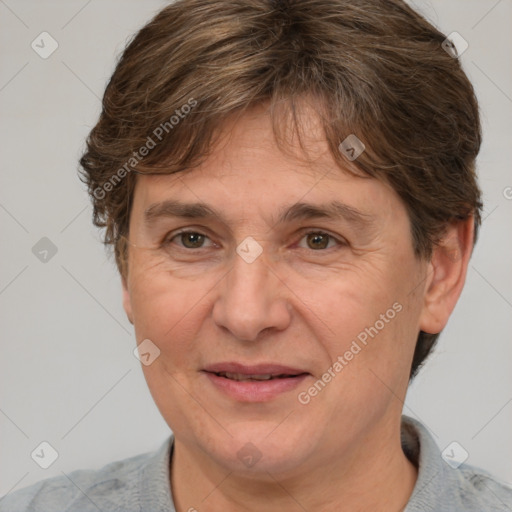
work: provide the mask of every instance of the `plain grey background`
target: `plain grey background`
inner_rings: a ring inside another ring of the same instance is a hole
[[[120,283],[114,264],[101,245],[99,232],[92,226],[89,200],[77,176],[77,163],[87,134],[97,120],[102,92],[128,37],[167,3],[161,0],[74,0],[70,1],[0,0],[1,59],[0,64],[0,226],[2,234],[2,262],[0,276],[0,306],[2,314],[2,356],[0,360],[0,495],[48,477],[81,468],[98,468],[113,460],[156,449],[170,432],[151,399],[138,360],[134,357],[135,339],[121,306]],[[460,59],[475,86],[481,105],[485,141],[477,164],[485,201],[484,220],[478,244],[472,259],[463,295],[433,357],[411,386],[403,412],[422,421],[433,431],[441,451],[455,440],[469,453],[467,462],[485,468],[504,480],[512,483],[512,242],[512,193],[511,154],[512,70],[510,65],[512,0],[417,0],[411,3],[447,34],[457,30],[470,45]],[[39,468],[30,455],[44,440],[58,451],[58,459],[47,469]],[[45,30],[58,42],[58,49],[44,60],[30,45]],[[42,237],[48,237],[58,252],[46,254],[46,263],[35,256]]]

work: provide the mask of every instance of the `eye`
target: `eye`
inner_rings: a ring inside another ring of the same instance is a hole
[[[211,246],[212,244],[209,238],[205,235],[201,233],[193,231],[182,231],[169,237],[164,240],[164,245],[169,245],[175,243],[180,247],[187,249],[196,249],[205,248],[205,241],[210,241],[210,244],[206,246]]]
[[[215,245],[208,236],[202,233],[194,231],[183,231],[173,234],[166,238],[163,243],[164,246],[174,245],[188,250],[201,249],[211,247]],[[311,231],[304,234],[297,245],[302,248],[318,251],[329,249],[337,245],[344,245],[346,244],[328,233],[321,231]]]
[[[331,248],[336,245],[342,245],[344,244],[333,237],[333,236],[327,233],[319,231],[314,231],[304,234],[299,243],[299,247],[314,250],[322,250]],[[302,245],[302,240],[305,240],[306,246]]]

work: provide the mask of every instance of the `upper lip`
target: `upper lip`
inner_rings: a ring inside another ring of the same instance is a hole
[[[245,375],[298,375],[310,373],[302,369],[277,364],[268,364],[246,365],[235,362],[223,362],[205,366],[204,371],[212,373],[233,373]]]

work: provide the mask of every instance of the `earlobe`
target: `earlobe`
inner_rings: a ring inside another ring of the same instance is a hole
[[[130,323],[133,325],[133,315],[131,303],[130,295],[127,284],[126,278],[123,277],[122,280],[123,307],[124,310]]]
[[[420,328],[424,333],[437,334],[445,327],[451,314],[462,291],[473,246],[474,226],[474,217],[465,220],[453,222],[448,227],[445,233],[434,249],[428,269],[422,312],[420,318]]]

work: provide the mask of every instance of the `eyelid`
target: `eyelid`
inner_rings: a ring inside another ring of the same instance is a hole
[[[303,228],[303,229],[299,231],[299,237],[296,244],[300,242],[304,237],[310,234],[323,234],[329,236],[333,240],[337,242],[338,246],[345,246],[349,245],[347,240],[343,237],[333,234],[329,231],[324,229],[318,228],[307,228]],[[329,249],[323,249],[322,251],[318,250],[314,252],[317,252],[327,251]]]
[[[189,233],[197,234],[201,235],[210,240],[213,246],[217,245],[211,238],[208,234],[204,233],[204,229],[183,228],[176,231],[166,234],[161,243],[162,246],[167,245],[172,243],[175,238],[182,234]],[[206,247],[202,247],[195,249],[189,249],[182,246],[178,244],[178,247],[185,249],[189,251],[203,249]]]
[[[298,238],[293,245],[297,244],[306,236],[312,234],[321,234],[326,235],[336,242],[338,246],[344,246],[348,245],[347,240],[341,236],[332,234],[330,231],[324,229],[307,227],[300,230],[299,229]],[[204,228],[192,228],[188,227],[186,228],[182,228],[167,234],[162,241],[161,245],[171,244],[175,238],[182,234],[189,233],[198,234],[203,236],[209,240],[213,246],[218,246],[205,231],[209,231]],[[178,244],[178,247],[184,248],[188,251],[198,250],[208,248],[206,247],[201,247],[194,249],[188,249]],[[323,249],[314,252],[326,251],[329,249]]]

